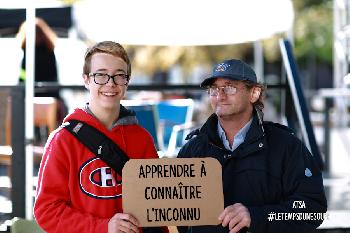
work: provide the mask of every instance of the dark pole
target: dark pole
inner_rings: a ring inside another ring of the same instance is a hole
[[[325,101],[324,118],[324,159],[325,163],[324,166],[324,170],[325,172],[329,172],[330,170],[330,143],[331,145],[330,139],[331,141],[330,133],[331,133],[330,129],[331,125],[330,120],[330,111],[329,113],[331,106],[331,99],[327,97],[325,97]]]
[[[12,185],[11,193],[12,203],[12,210],[13,217],[25,217],[25,193],[26,195],[25,186],[25,122],[24,117],[25,113],[24,98],[24,86],[14,86],[11,90],[11,100],[12,122],[12,148],[13,152],[12,157],[12,175],[11,179]]]

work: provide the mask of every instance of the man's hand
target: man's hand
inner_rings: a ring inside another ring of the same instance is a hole
[[[135,219],[132,215],[123,213],[117,213],[109,220],[108,227],[108,233],[137,233],[139,232],[138,227],[139,224],[136,218]]]
[[[237,204],[231,205],[226,207],[222,213],[220,214],[219,219],[223,227],[229,226],[230,233],[236,233],[241,229],[245,227],[250,227],[251,219],[250,214],[248,210],[244,205],[240,203],[235,203]]]

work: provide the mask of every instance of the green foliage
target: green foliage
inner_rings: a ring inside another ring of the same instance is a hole
[[[314,7],[319,5],[328,4],[326,3],[333,1],[331,0],[293,0],[293,5],[294,3],[295,10],[299,11],[304,8]]]
[[[332,6],[330,1],[313,1],[309,0],[306,4],[307,7],[301,8],[296,12],[296,16],[294,28],[295,46],[295,54],[298,60],[302,61],[306,61],[310,57],[314,57],[317,61],[332,64],[333,31]],[[317,2],[317,4],[311,5],[312,2]]]
[[[299,63],[306,63],[311,59],[321,63],[332,64],[333,34],[333,18],[332,1],[328,0],[296,0],[293,1],[295,12],[295,18],[293,31],[294,35],[294,53]],[[278,41],[279,38],[284,37],[284,35],[277,35],[263,41],[265,58],[269,62],[274,62],[280,59],[280,55]]]

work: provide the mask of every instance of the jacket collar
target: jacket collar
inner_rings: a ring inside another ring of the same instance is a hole
[[[113,127],[117,126],[118,125],[125,125],[138,124],[138,120],[137,120],[135,112],[131,110],[126,109],[123,105],[120,104],[120,107],[119,118],[115,120],[112,126]],[[97,119],[89,107],[89,103],[87,103],[84,108],[85,111],[96,118]]]
[[[205,134],[208,138],[209,142],[221,148],[224,148],[224,146],[217,132],[218,117],[217,116],[214,112],[207,120],[200,129],[199,132],[201,134]]]
[[[239,151],[240,156],[245,156],[255,151],[260,150],[266,147],[266,141],[264,129],[261,117],[254,109],[253,120],[249,129],[246,135],[245,140],[236,150],[240,150]],[[225,149],[223,144],[217,132],[217,128],[218,118],[214,112],[208,119],[200,129],[199,132],[201,134],[205,134],[208,138],[209,142],[220,148]]]

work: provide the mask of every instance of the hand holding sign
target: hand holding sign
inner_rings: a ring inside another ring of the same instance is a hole
[[[230,233],[235,233],[239,231],[241,229],[245,227],[249,228],[250,227],[251,219],[249,211],[246,206],[240,203],[236,203],[234,204],[226,207],[224,211],[220,214],[219,219],[222,223],[223,228],[224,227],[228,226]]]
[[[108,233],[121,232],[130,232],[137,233],[139,232],[138,228],[138,224],[137,219],[136,219],[132,216],[128,214],[121,213],[117,213],[109,220],[108,227]]]
[[[131,160],[127,162],[123,170],[123,208],[124,212],[134,215],[143,227],[152,226],[160,226],[171,225],[175,226],[188,225],[215,225],[219,224],[218,216],[223,212],[224,208],[221,171],[221,166],[218,161],[212,158],[190,158],[188,159],[163,159]]]

